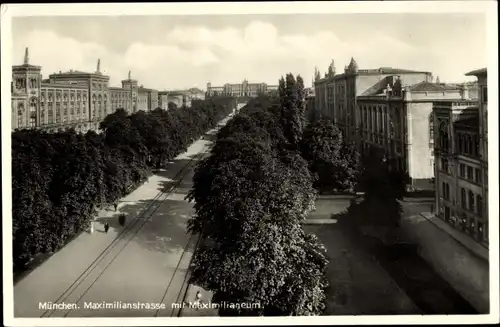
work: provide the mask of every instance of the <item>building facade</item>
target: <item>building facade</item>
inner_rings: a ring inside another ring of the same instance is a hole
[[[479,123],[480,119],[477,103],[465,102],[448,102],[434,102],[434,117],[436,134],[435,143],[436,170],[435,174],[438,191],[436,195],[436,215],[453,226],[486,245],[488,244],[488,230],[487,199],[483,184],[487,181],[487,176],[482,168],[479,131]]]
[[[407,172],[410,179],[409,186],[418,189],[433,189],[434,171],[433,102],[443,100],[472,100],[475,96],[468,86],[458,85],[452,85],[423,81],[417,84],[404,86],[400,77],[385,77],[386,86],[357,97],[357,127],[360,152],[368,153],[369,147],[376,147],[382,150],[389,161],[396,169]]]
[[[227,83],[222,86],[212,86],[210,82],[207,83],[207,87],[206,96],[208,97],[220,95],[224,96],[245,97],[256,97],[261,94],[267,94],[278,91],[278,85],[268,85],[265,83],[249,83],[246,79],[242,83],[238,83],[234,84]]]
[[[168,103],[170,102],[174,104],[178,107],[186,106],[190,108],[192,101],[201,100],[205,100],[206,92],[197,88],[189,88],[191,89],[184,90],[162,91],[157,94],[159,99],[158,104],[162,109],[168,109]]]
[[[358,97],[369,94],[386,87],[388,78],[398,78],[406,85],[410,85],[425,81],[432,81],[432,74],[429,72],[398,69],[387,67],[383,67],[376,69],[359,69],[355,60],[351,58],[350,64],[344,68],[344,73],[340,74],[336,74],[336,69],[333,60],[323,78],[322,78],[318,70],[315,71],[315,79],[314,83],[315,91],[315,108],[318,112],[319,116],[325,116],[333,119],[343,132],[345,139],[349,142],[357,141],[359,120],[357,107]]]
[[[161,109],[166,110],[168,109],[168,92],[166,91],[159,91],[158,94],[158,105]]]
[[[436,185],[440,188],[436,198],[436,215],[454,227],[468,235],[487,248],[489,243],[488,229],[488,177],[487,124],[487,74],[486,69],[471,72],[466,75],[478,77],[479,87],[479,102],[459,102],[451,101],[434,103],[434,127],[436,131],[435,136],[436,174]]]
[[[434,189],[434,165],[433,102],[443,100],[468,100],[477,99],[477,84],[449,84],[434,82],[431,72],[415,71],[383,67],[378,69],[359,70],[356,63],[352,58],[349,66],[345,68],[344,74],[336,75],[333,61],[323,79],[317,69],[315,73],[315,108],[317,116],[326,116],[334,120],[343,132],[347,141],[356,143],[361,153],[368,153],[371,147],[376,147],[383,151],[391,166],[401,171],[407,172],[410,179],[409,187],[415,189]]]
[[[156,99],[155,101],[147,100],[143,106],[141,100],[145,97],[140,95],[136,80],[131,79],[130,72],[128,78],[122,81],[122,88],[109,87],[109,76],[103,75],[100,70],[100,60],[98,60],[96,72],[92,73],[71,70],[67,72],[60,72],[49,75],[48,79],[42,79],[41,66],[36,66],[29,64],[29,53],[26,47],[23,65],[12,66],[11,105],[12,103],[11,129],[38,128],[51,132],[60,131],[72,128],[79,132],[85,132],[89,130],[97,130],[100,122],[109,114],[117,109],[122,108],[131,113],[141,110],[147,111],[156,108],[158,96],[153,89],[146,92],[146,99]]]

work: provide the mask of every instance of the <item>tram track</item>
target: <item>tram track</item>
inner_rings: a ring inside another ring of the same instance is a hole
[[[170,196],[182,182],[185,177],[189,172],[194,162],[206,155],[212,145],[205,145],[202,150],[191,158],[179,171],[172,179],[173,181],[168,189],[163,189],[153,198],[152,202],[137,215],[115,238],[84,271],[53,303],[79,303],[105,273],[112,264],[123,252],[128,245],[151,219],[164,200]],[[191,234],[186,244],[183,249],[181,256],[163,295],[162,301],[164,300],[171,286],[192,239],[195,235]],[[66,317],[75,309],[64,310],[48,309],[40,317]],[[155,312],[155,316],[159,316],[159,310]],[[181,293],[183,288],[181,286]]]

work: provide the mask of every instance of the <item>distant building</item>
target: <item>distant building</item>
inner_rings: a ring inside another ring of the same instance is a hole
[[[109,87],[109,76],[103,75],[100,70],[100,60],[98,60],[96,72],[92,73],[71,70],[67,72],[62,72],[51,74],[48,79],[42,79],[41,66],[36,66],[29,64],[29,55],[28,48],[26,48],[23,65],[12,66],[12,80],[11,95],[12,113],[11,118],[12,130],[26,128],[38,128],[53,132],[73,128],[80,133],[90,130],[97,130],[100,122],[109,114],[120,108],[124,109],[131,113],[141,110],[150,110],[155,105],[154,101],[143,101],[150,98],[150,94],[157,98],[154,94],[154,89],[147,92],[139,92],[136,80],[131,79],[130,72],[127,80],[122,81],[122,88]]]
[[[187,106],[185,107],[190,107],[193,100],[205,100],[205,92],[197,88],[191,88],[186,90],[181,90],[163,91],[159,92],[159,96],[164,96],[160,102],[162,109],[165,102],[166,104],[166,110],[168,107],[168,101],[174,104],[178,107]]]
[[[487,125],[487,93],[486,68],[468,73],[467,75],[477,76],[479,83],[479,102],[459,101],[442,101],[434,103],[434,120],[436,165],[435,169],[436,185],[439,189],[436,199],[436,212],[437,216],[470,236],[487,247],[489,242],[488,237],[488,178]]]
[[[188,106],[188,104],[190,104],[188,100],[187,102],[187,98],[183,92],[179,92],[173,91],[168,93],[168,102],[174,103],[177,107],[181,107],[184,105]]]
[[[158,92],[158,104],[161,109],[166,110],[168,109],[168,92],[166,91],[162,91]]]
[[[312,121],[316,118],[315,115],[315,91],[313,87],[309,88],[306,88],[305,91],[306,111],[307,120]]]
[[[249,83],[246,79],[242,83],[238,83],[234,84],[227,83],[222,86],[212,86],[210,82],[207,85],[207,89],[206,94],[208,97],[220,95],[221,96],[248,97],[255,97],[261,94],[268,94],[274,92],[278,90],[278,85],[268,85],[265,83]]]

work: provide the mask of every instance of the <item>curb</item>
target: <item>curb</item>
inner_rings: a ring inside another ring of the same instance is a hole
[[[488,256],[485,257],[483,254],[479,253],[478,252],[477,250],[473,249],[464,242],[454,235],[450,233],[440,226],[434,221],[429,218],[433,217],[437,219],[440,219],[433,216],[429,217],[423,213],[418,214],[425,219],[430,223],[433,225],[442,232],[451,237],[453,240],[466,249],[471,253],[482,260],[489,262],[489,249],[478,243],[477,244],[483,248],[488,251]],[[450,228],[454,228],[451,225]],[[469,236],[463,235],[467,237]]]
[[[184,304],[185,302],[186,304],[186,299],[192,286],[190,282],[191,276],[191,269],[190,269],[193,259],[196,254],[198,248],[201,243],[202,237],[201,239],[201,234],[198,234],[198,240],[196,241],[193,253],[189,261],[189,263],[185,279],[181,288],[181,293],[184,292],[181,299],[180,303]],[[176,316],[181,318],[184,307],[182,304]]]

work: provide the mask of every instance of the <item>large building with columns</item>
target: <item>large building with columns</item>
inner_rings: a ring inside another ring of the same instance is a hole
[[[48,79],[42,79],[41,67],[29,64],[29,53],[26,47],[23,65],[12,66],[11,104],[11,125],[12,130],[27,128],[38,128],[53,132],[72,128],[79,132],[98,129],[99,123],[109,114],[120,108],[124,109],[131,113],[141,110],[148,111],[158,107],[158,91],[147,89],[138,86],[137,80],[132,79],[129,71],[128,79],[122,80],[122,88],[109,87],[109,76],[103,75],[100,70],[100,60],[98,60],[96,71],[92,73],[71,70],[67,72],[62,72],[51,74]]]
[[[357,137],[357,127],[359,118],[357,115],[358,97],[364,95],[370,94],[386,86],[387,78],[394,77],[399,77],[404,84],[415,84],[424,81],[432,81],[432,75],[430,72],[399,69],[388,67],[383,67],[376,69],[359,69],[355,60],[352,57],[349,65],[345,67],[343,73],[337,74],[333,60],[327,71],[322,78],[318,70],[315,71],[315,78],[314,82],[315,90],[315,108],[321,116],[331,117],[343,132],[344,136],[347,141],[356,141]]]
[[[435,154],[436,161],[435,170],[437,192],[436,197],[436,215],[454,227],[467,234],[483,245],[489,247],[488,226],[488,145],[487,122],[487,69],[481,69],[466,74],[478,77],[479,91],[479,102],[461,101],[440,101],[434,103]]]
[[[245,97],[256,97],[260,94],[267,94],[278,91],[278,85],[268,85],[265,83],[249,83],[246,79],[242,83],[230,84],[232,83],[227,83],[222,86],[212,86],[210,82],[207,83],[207,87],[206,96],[208,97],[220,95],[224,96]]]
[[[434,81],[431,72],[406,70],[386,67],[364,70],[360,70],[353,58],[348,66],[344,68],[344,74],[336,74],[333,61],[322,79],[317,69],[315,73],[315,104],[316,116],[326,116],[332,118],[342,131],[347,141],[357,143],[360,153],[367,153],[370,146],[381,149],[393,167],[408,173],[410,180],[410,187],[417,189],[433,189],[434,171],[432,107],[433,101],[446,100],[469,100],[477,98],[477,86],[439,83]]]

